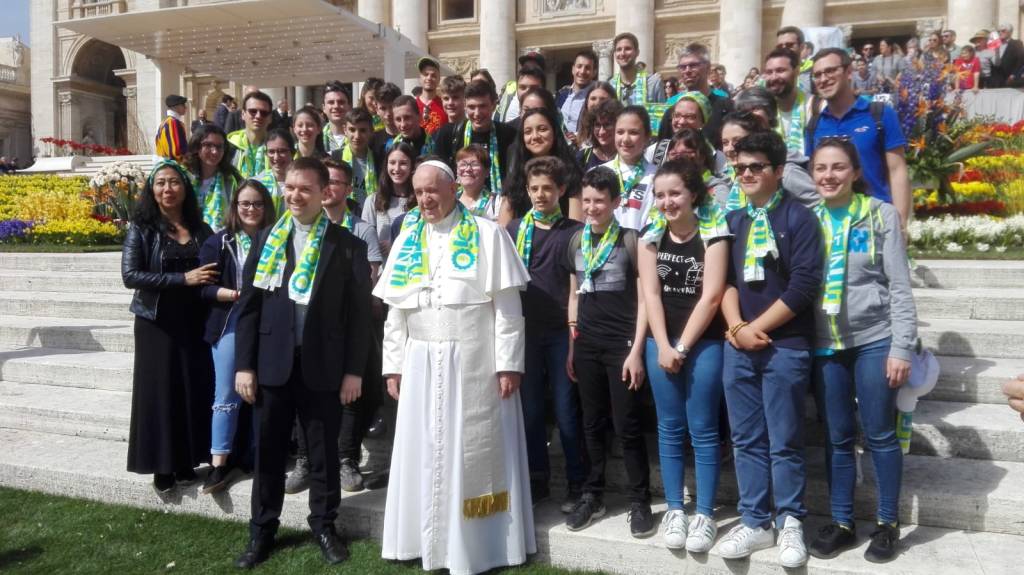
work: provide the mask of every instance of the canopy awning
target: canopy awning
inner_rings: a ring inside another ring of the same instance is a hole
[[[418,59],[428,54],[393,29],[364,19],[321,0],[230,0],[224,2],[93,17],[57,22],[57,26],[137,52],[160,62],[170,62],[191,72],[211,74],[221,79],[263,86],[310,85],[330,80],[349,82],[361,81],[370,76],[384,77],[389,56],[393,69],[400,66],[405,78],[416,77]]]

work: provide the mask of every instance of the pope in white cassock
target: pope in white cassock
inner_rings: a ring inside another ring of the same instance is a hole
[[[493,222],[471,215],[457,199],[454,177],[449,167],[438,161],[426,161],[417,168],[412,178],[418,207],[407,214],[374,294],[391,307],[385,325],[383,368],[390,394],[398,401],[398,412],[384,522],[382,556],[387,559],[409,560],[421,556],[424,570],[447,568],[453,575],[479,573],[496,567],[523,563],[536,549],[522,413],[518,388],[524,365],[524,328],[519,291],[526,286],[529,277],[507,233]]]

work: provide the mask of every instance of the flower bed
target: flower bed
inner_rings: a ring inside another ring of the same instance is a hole
[[[959,253],[968,248],[983,252],[989,251],[1004,252],[1008,249],[1024,247],[1024,215],[1017,215],[1007,218],[1002,218],[984,215],[966,216],[947,216],[913,221],[909,224],[910,247],[919,250]]]
[[[82,177],[70,178],[41,175],[15,175],[0,177],[0,244],[24,243],[68,245],[100,245],[117,243],[123,238],[123,229],[97,213],[100,208],[85,195],[90,186],[88,180]]]

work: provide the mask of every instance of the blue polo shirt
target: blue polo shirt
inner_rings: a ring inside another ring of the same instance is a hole
[[[906,147],[906,141],[899,123],[898,115],[892,107],[885,106],[882,116],[882,123],[884,127],[884,150],[880,148],[875,122],[870,111],[870,99],[860,96],[842,118],[836,118],[827,106],[821,113],[815,132],[812,137],[807,139],[806,148],[807,157],[811,157],[812,152],[822,138],[833,136],[850,136],[858,151],[864,178],[870,195],[884,201],[892,203],[891,191],[888,181],[888,169],[885,159],[885,152]]]

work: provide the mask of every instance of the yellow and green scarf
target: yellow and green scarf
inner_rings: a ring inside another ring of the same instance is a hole
[[[553,227],[563,216],[559,207],[556,206],[555,211],[550,214],[546,214],[537,210],[532,210],[523,217],[520,223],[516,239],[516,248],[523,262],[525,267],[529,268],[530,259],[532,251],[533,235],[536,221]]]
[[[840,313],[844,292],[848,253],[848,244],[851,227],[869,214],[870,200],[861,194],[854,194],[846,213],[842,219],[839,227],[834,227],[833,220],[828,208],[822,203],[815,206],[814,210],[822,227],[827,267],[822,302],[822,309],[828,316],[835,316]],[[873,250],[873,240],[871,246]]]
[[[608,227],[603,233],[597,246],[594,246],[592,228],[591,224],[587,223],[584,227],[581,239],[581,248],[584,264],[584,279],[577,293],[583,294],[594,292],[592,277],[594,272],[601,268],[608,260],[619,238],[621,229],[617,220],[613,218]]]
[[[499,152],[498,154],[499,146],[497,140],[497,127],[492,125],[489,137],[488,149],[489,157],[489,169],[490,189],[495,194],[500,195],[502,190],[501,166]],[[472,127],[471,122],[465,121],[463,129],[463,148],[467,148],[471,145]]]
[[[402,232],[408,232],[398,250],[390,281],[390,286],[399,290],[406,291],[423,285],[429,276],[429,252],[425,230],[426,222],[422,217],[419,208],[414,208],[406,214],[402,224]],[[474,277],[477,271],[480,239],[479,230],[474,218],[464,206],[457,202],[456,207],[459,220],[450,235],[448,250],[452,269],[446,273],[450,277]]]
[[[745,208],[752,221],[748,233],[744,260],[743,277],[744,281],[750,283],[765,280],[764,259],[768,254],[778,258],[778,250],[768,214],[781,202],[784,192],[780,189],[775,192],[765,207],[757,208],[750,202]]]
[[[373,155],[371,151],[367,150],[366,155],[366,167],[363,176],[363,188],[367,196],[377,192],[377,178],[375,168]],[[351,147],[347,141],[342,149],[342,160],[347,163],[350,167],[355,168],[354,159],[354,154]]]
[[[281,287],[287,260],[289,238],[294,228],[293,214],[288,210],[273,226],[264,245],[258,262],[253,287],[271,291]],[[322,211],[314,222],[309,236],[292,273],[288,285],[290,300],[303,305],[309,304],[320,255],[322,241],[329,221]]]

